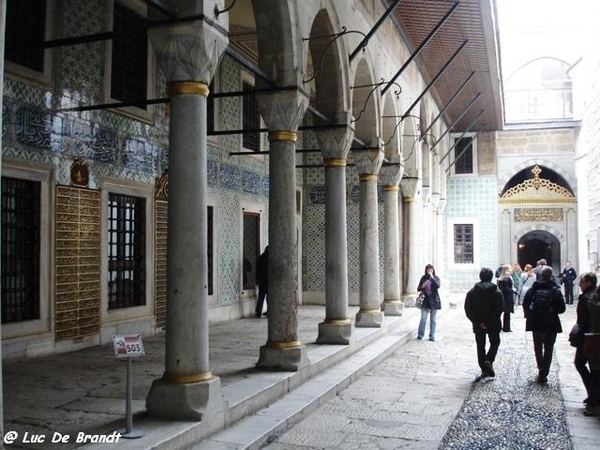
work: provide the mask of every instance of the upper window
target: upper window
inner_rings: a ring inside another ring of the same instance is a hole
[[[119,110],[140,119],[150,121],[154,110],[153,106],[144,104],[146,100],[153,98],[155,90],[154,71],[154,58],[147,35],[147,15],[146,8],[142,2],[135,1],[126,3],[119,0],[114,0],[110,26],[116,35],[107,46],[107,66],[106,89],[108,102],[114,102],[135,103],[135,105],[121,108]]]
[[[461,137],[453,137],[453,145],[451,162],[452,166],[452,173],[456,175],[469,175],[476,174],[476,158],[477,154],[476,147],[476,139],[474,139],[474,135],[468,133]]]
[[[573,106],[572,81],[568,73],[571,66],[565,62],[554,58],[540,58],[525,65],[508,78],[505,87],[505,114],[507,123],[532,122],[573,119]]]
[[[261,124],[261,118],[258,104],[255,95],[246,93],[254,90],[254,82],[247,76],[243,76],[242,83],[242,89],[246,94],[243,97],[243,113],[242,122],[244,131],[242,139],[242,145],[245,150],[256,152],[261,151],[261,136],[259,131]]]
[[[5,49],[6,71],[48,85],[50,84],[51,61],[50,50],[45,50],[43,43],[51,37],[51,23],[52,1],[28,0],[8,0],[6,6],[6,22]]]

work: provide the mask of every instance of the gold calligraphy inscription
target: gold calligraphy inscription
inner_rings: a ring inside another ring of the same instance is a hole
[[[514,213],[515,222],[560,222],[564,220],[563,212],[563,208],[515,208]]]

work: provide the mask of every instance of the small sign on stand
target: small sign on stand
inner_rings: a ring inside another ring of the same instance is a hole
[[[127,359],[126,396],[126,425],[124,429],[118,430],[122,438],[132,439],[139,438],[143,436],[142,432],[133,428],[132,410],[132,358],[146,355],[145,354],[141,335],[137,334],[133,335],[113,335],[113,342],[114,350],[116,359]]]

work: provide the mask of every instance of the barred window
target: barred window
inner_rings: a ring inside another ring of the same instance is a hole
[[[243,95],[243,129],[248,131],[243,132],[243,148],[253,151],[260,151],[260,133],[256,130],[260,129],[260,114],[257,100],[255,96],[251,94]],[[243,81],[243,91],[245,92],[254,90],[254,86],[250,83]]]
[[[38,319],[40,318],[40,207],[41,182],[2,177],[2,251],[1,320],[3,324]]]
[[[454,263],[459,264],[470,264],[474,263],[473,246],[473,224],[454,224]]]
[[[467,138],[461,138],[455,146],[454,151],[455,159],[455,163],[454,174],[473,174],[473,140],[469,137]]]
[[[117,309],[146,305],[145,289],[146,273],[145,262],[146,250],[145,245],[146,237],[145,198],[109,193],[108,216],[108,309]]]
[[[123,37],[115,37],[112,42],[111,79],[111,98],[125,102],[147,99],[148,67],[148,42],[146,32],[146,18],[126,7],[116,0],[114,4],[113,29],[114,33],[128,33]],[[138,105],[137,107],[145,110],[147,105]]]

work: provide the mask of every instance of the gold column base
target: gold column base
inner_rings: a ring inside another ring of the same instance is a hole
[[[198,374],[190,375],[180,375],[164,374],[162,379],[165,383],[174,384],[184,384],[195,383],[209,380],[213,378],[213,374],[209,371],[207,372]]]

